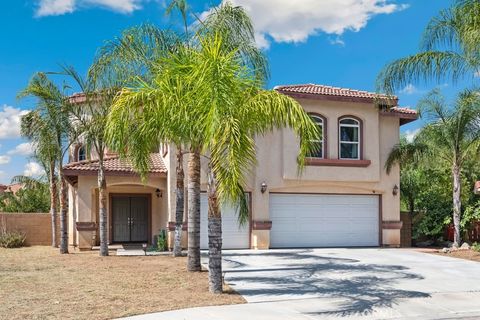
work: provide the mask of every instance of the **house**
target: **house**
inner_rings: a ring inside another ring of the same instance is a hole
[[[312,117],[324,134],[315,141],[320,148],[309,156],[305,170],[299,175],[296,160],[299,149],[298,140],[289,129],[278,130],[256,139],[258,164],[252,173],[246,190],[249,194],[251,213],[248,225],[238,226],[235,210],[229,207],[222,208],[223,220],[223,248],[228,249],[253,248],[257,249],[303,247],[400,246],[400,182],[399,167],[395,166],[388,175],[384,168],[385,160],[394,145],[399,143],[399,127],[418,118],[416,111],[397,106],[398,99],[369,92],[312,84],[279,86],[274,88],[279,92],[290,96],[297,100]],[[172,243],[175,214],[175,151],[173,146],[163,146],[159,152],[151,155],[151,169],[146,184],[142,183],[128,161],[122,161],[113,153],[105,161],[108,197],[108,226],[110,243],[151,242],[160,229],[168,229],[170,244]],[[71,151],[71,162],[64,167],[70,184],[69,195],[70,241],[83,249],[89,249],[98,242],[98,194],[96,177],[98,165],[96,159],[86,159],[86,153],[81,144],[76,144]],[[201,193],[201,248],[208,248],[207,225],[207,196]],[[202,163],[202,190],[206,191],[205,167]]]
[[[21,189],[25,186],[24,185],[23,183],[14,183],[12,184],[6,185],[0,184],[0,194],[5,193],[11,193],[15,194]]]

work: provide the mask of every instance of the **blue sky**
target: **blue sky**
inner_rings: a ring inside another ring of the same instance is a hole
[[[377,74],[386,63],[417,51],[421,34],[429,19],[451,4],[451,0],[401,0],[395,1],[365,0],[232,0],[236,4],[244,5],[250,13],[257,28],[259,46],[263,47],[270,61],[271,77],[268,87],[283,84],[314,83],[366,90],[374,90],[374,82]],[[15,174],[37,174],[40,168],[30,157],[31,147],[19,137],[19,116],[34,105],[31,100],[18,101],[15,96],[27,83],[35,71],[57,71],[59,63],[73,65],[79,72],[85,72],[92,61],[96,51],[104,42],[120,34],[123,29],[146,22],[154,23],[166,28],[179,28],[179,17],[165,17],[165,1],[159,0],[17,0],[0,2],[0,37],[2,45],[0,52],[0,183],[8,183]],[[401,105],[414,107],[419,98],[435,85],[426,86],[412,86],[398,93]],[[218,4],[220,1],[196,1],[190,0],[191,9],[199,14]],[[411,133],[421,125],[421,120],[401,128],[403,132]],[[443,90],[450,96],[457,90],[451,83],[442,83]]]

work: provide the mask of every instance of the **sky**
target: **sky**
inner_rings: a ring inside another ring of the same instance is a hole
[[[232,0],[233,4],[244,6],[252,18],[257,34],[257,43],[265,52],[270,62],[270,78],[267,87],[272,88],[276,85],[311,83],[374,91],[376,76],[386,63],[417,52],[422,33],[429,20],[442,9],[452,5],[452,0],[240,0]],[[42,169],[31,156],[32,148],[28,142],[20,137],[20,117],[35,106],[32,99],[20,100],[16,98],[18,92],[25,87],[33,74],[39,71],[58,71],[60,65],[73,65],[80,73],[85,73],[101,45],[117,36],[126,28],[148,22],[164,28],[180,29],[181,21],[179,15],[165,16],[166,0],[2,0],[0,7],[0,183],[7,184],[14,175],[23,174],[33,176],[41,174]],[[451,98],[458,89],[458,85],[447,83],[433,83],[425,85],[411,84],[398,92],[401,106],[415,107],[419,99],[435,86],[440,87]],[[189,0],[190,10],[200,16],[221,2]],[[417,121],[401,127],[402,133],[411,136],[423,125],[424,121]],[[193,13],[188,18],[193,22]]]

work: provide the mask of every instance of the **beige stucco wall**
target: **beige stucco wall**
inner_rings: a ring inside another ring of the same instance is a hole
[[[399,169],[397,165],[388,176],[384,169],[384,164],[390,150],[399,140],[399,118],[380,116],[377,108],[372,104],[367,104],[313,100],[299,100],[306,111],[320,114],[327,119],[326,137],[327,141],[327,159],[338,159],[338,118],[347,115],[351,115],[361,119],[363,123],[363,159],[372,161],[367,168],[358,167],[307,166],[299,176],[296,161],[299,150],[299,142],[291,130],[286,129],[277,131],[257,139],[257,155],[258,163],[252,183],[252,210],[253,220],[269,220],[269,192],[298,193],[309,193],[370,194],[381,195],[382,219],[386,221],[398,221],[400,217],[400,201],[399,196],[392,196],[392,190],[395,185],[399,185]],[[252,246],[256,248],[269,248],[269,232],[252,230]],[[382,235],[382,244],[392,246],[400,245],[400,230],[383,230]],[[260,186],[263,181],[268,185],[268,191],[264,195],[260,191]]]
[[[70,229],[69,238],[72,245],[75,237],[78,239],[77,243],[80,249],[89,249],[98,237],[97,233],[85,231],[77,232],[74,228],[73,218],[76,216],[78,222],[98,222],[98,199],[97,180],[96,176],[79,176],[76,186],[69,186],[69,201],[70,205],[69,209]],[[107,197],[114,193],[150,194],[152,203],[151,208],[152,212],[151,223],[151,237],[150,241],[153,241],[153,236],[157,234],[160,229],[165,229],[168,219],[168,207],[167,184],[166,178],[156,177],[151,177],[144,185],[138,177],[126,176],[107,176]],[[158,198],[154,192],[158,187],[162,192],[162,197]],[[108,238],[110,239],[110,229],[111,227],[109,213],[107,215],[109,230],[109,234]],[[107,201],[107,212],[110,212],[110,201]],[[75,191],[76,197],[74,195]]]

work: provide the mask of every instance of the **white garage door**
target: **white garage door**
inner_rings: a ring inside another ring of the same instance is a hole
[[[341,247],[364,246],[379,246],[379,197],[370,195],[327,195],[305,194],[270,194],[270,218],[272,222],[272,227],[270,235],[271,248],[292,247]]]
[[[237,213],[236,213],[234,208],[228,207],[222,207],[222,249],[248,249],[250,237],[249,227],[248,223],[240,227],[238,223]],[[208,198],[206,194],[202,193],[201,196],[201,222],[200,245],[201,249],[208,249]]]

